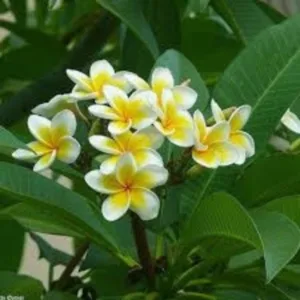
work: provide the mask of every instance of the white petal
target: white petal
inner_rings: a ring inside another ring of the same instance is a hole
[[[132,86],[126,77],[126,74],[129,72],[123,71],[119,71],[114,74],[111,79],[110,82],[112,82],[114,86],[116,86],[120,88],[128,94],[129,93],[132,91]]]
[[[216,122],[226,121],[225,120],[225,116],[222,110],[215,100],[213,98],[211,101],[211,108],[213,116]]]
[[[243,106],[238,107],[232,114],[229,119],[229,123],[231,127],[231,131],[235,131],[240,130],[244,127],[248,120],[251,114],[252,109],[251,106],[247,105],[243,105]]]
[[[213,168],[213,169],[218,167],[220,163],[219,159],[215,152],[211,148],[207,148],[207,150],[203,151],[199,151],[195,149],[193,149],[192,154],[192,156],[195,162],[199,163],[198,164],[207,168]]]
[[[164,88],[172,88],[174,85],[174,79],[169,69],[168,68],[158,67],[153,71],[151,78],[151,85],[154,91],[155,90],[157,92],[162,92]]]
[[[162,158],[157,151],[156,151],[152,149],[141,149],[134,152],[133,151],[133,155],[135,159],[138,166],[141,167],[148,165],[157,165],[162,167],[163,166],[163,162]]]
[[[152,189],[159,186],[163,185],[167,182],[168,178],[168,173],[167,169],[164,168],[156,165],[146,165],[138,170],[134,176],[133,181],[133,187]]]
[[[12,157],[19,160],[30,160],[38,156],[33,152],[29,150],[22,149],[18,149],[12,153]]]
[[[70,97],[71,97],[70,102],[77,102],[81,100],[89,100],[96,99],[98,95],[97,93],[92,91],[93,90],[86,90],[81,88],[80,86],[76,85],[75,85],[71,92]]]
[[[189,147],[193,145],[194,143],[194,137],[193,130],[190,128],[176,128],[173,134],[169,135],[168,138],[172,143],[180,147]]]
[[[102,213],[105,219],[109,221],[114,221],[120,218],[128,211],[130,203],[130,200],[128,195],[127,192],[123,192],[112,195],[105,200],[102,205]]]
[[[29,130],[31,133],[37,140],[42,142],[48,145],[51,145],[51,122],[47,119],[43,117],[35,115],[31,115],[28,119],[28,126]]]
[[[42,156],[34,166],[33,171],[38,172],[40,172],[47,169],[51,166],[54,161],[56,157],[56,152],[55,150],[51,152]]]
[[[164,137],[158,130],[158,129],[153,126],[150,126],[135,132],[131,138],[129,143],[134,143],[136,144],[138,142],[144,145],[145,148],[159,149],[162,145],[164,141]]]
[[[122,113],[124,111],[124,107],[128,101],[128,98],[126,93],[120,89],[116,87],[109,85],[105,85],[103,88],[103,92],[108,102],[112,108],[118,112]]]
[[[235,146],[230,143],[226,142],[221,142],[213,145],[211,145],[211,146],[219,160],[219,165],[222,166],[227,166],[233,164],[237,162],[239,158],[239,153],[236,148]]]
[[[96,79],[99,75],[107,75],[111,77],[112,76],[116,73],[115,72],[112,66],[108,61],[104,60],[100,60],[93,63],[90,68],[90,76],[92,79],[92,80]]]
[[[197,99],[197,93],[192,88],[185,86],[175,86],[172,90],[174,97],[175,101],[180,108],[185,109],[190,109],[195,103]]]
[[[52,135],[55,135],[54,139],[58,139],[65,136],[73,136],[75,133],[77,124],[76,119],[76,118],[73,112],[69,110],[63,110],[53,117],[51,124]]]
[[[133,189],[130,194],[130,210],[131,210],[137,214],[141,219],[145,221],[154,219],[158,216],[160,207],[160,203],[159,199],[156,194],[149,190],[145,189]]]
[[[102,162],[100,166],[100,171],[104,174],[110,174],[115,171],[116,165],[118,161],[121,156],[112,156]]]
[[[109,194],[117,193],[121,191],[122,191],[122,187],[120,185],[117,181],[114,174],[104,174],[99,170],[95,170],[91,171],[85,175],[85,181],[91,188],[100,193]]]
[[[67,69],[67,71],[66,72],[68,77],[76,84],[81,88],[87,91],[92,92],[91,81],[89,77],[83,73],[76,70]]]
[[[89,112],[93,115],[99,118],[102,118],[110,120],[118,120],[119,118],[119,117],[112,108],[105,105],[100,105],[96,104],[88,107]]]
[[[57,158],[62,161],[68,164],[74,163],[80,155],[81,147],[77,140],[71,137],[67,136],[61,139],[60,138],[57,154]]]
[[[105,153],[117,155],[120,154],[120,151],[117,143],[112,139],[105,136],[97,135],[93,135],[95,136],[91,136],[89,139],[90,144],[96,149],[100,151]]]
[[[135,74],[130,72],[126,72],[125,75],[125,76],[129,82],[133,85],[135,89],[140,90],[149,90],[150,88],[149,84],[144,80],[140,77]]]
[[[134,158],[131,153],[125,153],[118,161],[116,165],[116,177],[118,181],[119,182],[124,186],[128,186],[131,182],[134,176],[137,171],[137,167]]]
[[[209,145],[214,143],[216,142],[227,141],[229,137],[230,131],[230,127],[228,122],[224,121],[222,121],[210,127],[205,141],[205,144]]]
[[[117,121],[113,121],[109,123],[108,127],[108,131],[113,135],[119,135],[124,133],[129,130],[132,124],[131,120],[128,120],[128,122]]]
[[[300,134],[300,120],[297,115],[292,112],[289,109],[284,115],[281,120],[282,123],[290,130],[298,134]]]

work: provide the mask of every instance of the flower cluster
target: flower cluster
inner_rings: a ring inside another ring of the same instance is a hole
[[[28,160],[39,158],[34,167],[34,171],[41,171],[50,167],[56,158],[68,164],[75,162],[80,153],[80,144],[73,138],[76,128],[75,116],[79,110],[79,102],[85,100],[94,100],[94,104],[88,106],[89,118],[93,117],[105,127],[101,132],[92,132],[88,140],[94,148],[107,156],[96,170],[90,171],[85,177],[86,183],[97,192],[108,195],[102,206],[102,213],[107,220],[113,221],[119,219],[129,210],[137,213],[143,221],[158,217],[160,202],[157,195],[151,190],[167,183],[169,172],[164,166],[164,162],[158,151],[165,141],[187,149],[184,153],[190,153],[196,163],[207,168],[214,168],[242,163],[255,152],[254,142],[251,136],[242,130],[251,115],[251,107],[246,105],[236,108],[222,110],[213,99],[211,103],[212,117],[208,122],[200,110],[191,111],[196,101],[201,101],[195,91],[186,82],[176,85],[169,69],[161,67],[154,68],[149,84],[137,75],[126,71],[116,72],[106,60],[99,60],[91,65],[89,76],[76,70],[67,70],[67,75],[76,84],[70,93],[56,96],[47,103],[42,104],[33,109],[33,113],[28,120],[28,128],[37,141],[27,144],[28,149],[18,149],[13,154],[14,158]]]

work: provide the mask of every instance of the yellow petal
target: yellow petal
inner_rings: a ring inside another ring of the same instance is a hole
[[[127,192],[122,192],[112,195],[105,200],[102,205],[102,213],[105,219],[109,221],[114,221],[122,217],[127,211],[129,207],[130,203],[129,196]]]
[[[120,151],[125,152],[130,151],[130,149],[129,144],[131,139],[133,135],[133,133],[129,130],[125,132],[117,135],[113,135],[114,140],[115,140],[120,150]]]
[[[229,139],[230,129],[228,122],[221,122],[216,124],[210,128],[206,138],[205,140],[205,144],[208,145],[218,142],[225,141]]]
[[[115,174],[104,174],[99,170],[95,170],[91,171],[85,175],[85,180],[86,182],[91,188],[100,193],[108,194],[112,194],[120,192],[124,189],[123,188],[116,179]]]
[[[138,166],[138,167],[142,167],[146,165],[154,165],[163,166],[163,161],[159,153],[152,149],[144,149],[146,148],[138,150],[137,150],[133,152],[132,153],[136,162]]]
[[[79,85],[75,85],[70,95],[71,98],[71,102],[77,102],[83,100],[87,100],[96,99],[98,94],[91,89],[89,90],[84,89],[80,86]]]
[[[143,189],[133,189],[130,193],[130,209],[137,214],[138,214],[141,219],[146,221],[147,220],[151,220],[157,217],[159,213],[160,206],[160,202],[159,199],[156,194],[149,190]]]
[[[253,156],[255,152],[255,144],[253,138],[248,133],[241,131],[236,131],[230,135],[230,142],[236,146],[236,147],[240,147],[244,149],[246,153],[246,156],[249,157]]]
[[[101,163],[100,169],[103,174],[109,174],[115,171],[115,168],[118,161],[121,156],[119,155],[114,155],[116,156],[112,156],[105,160]]]
[[[132,88],[131,84],[130,84],[125,76],[125,74],[128,72],[122,71],[115,73],[115,75],[114,75],[108,80],[108,84],[111,85],[115,86],[119,88],[127,93],[129,93],[132,89]]]
[[[137,171],[137,167],[134,158],[131,153],[125,153],[119,160],[117,163],[116,168],[116,177],[122,186],[131,187],[134,176]]]
[[[174,133],[175,132],[175,128],[171,127],[171,128],[166,127],[160,122],[156,121],[155,123],[154,121],[154,125],[157,130],[163,135],[166,136],[168,136]]]
[[[69,110],[63,110],[53,117],[51,124],[51,128],[52,142],[54,146],[56,146],[60,139],[66,136],[73,136],[75,133],[77,124],[76,119],[74,113]]]
[[[91,65],[90,72],[90,76],[92,81],[93,87],[95,91],[99,91],[100,90],[102,94],[102,91],[103,85],[108,82],[109,79],[113,76],[115,72],[113,68],[108,61],[104,60],[100,60],[95,62]]]
[[[74,138],[67,136],[60,139],[57,152],[57,158],[62,161],[68,164],[74,163],[77,159],[79,157],[81,148],[79,143]]]
[[[222,166],[227,166],[233,164],[237,162],[239,158],[239,154],[237,150],[231,143],[225,142],[220,142],[212,145],[211,145],[210,149],[214,151],[219,160],[219,165]]]
[[[165,168],[155,165],[147,165],[143,167],[138,171],[137,171],[133,178],[132,185],[133,187],[152,189],[158,186],[165,184],[168,178],[168,172]]]
[[[100,105],[96,104],[88,107],[89,112],[93,115],[99,118],[101,118],[111,120],[119,120],[120,118],[116,112],[112,108],[105,105]]]
[[[231,127],[231,131],[233,132],[239,130],[240,130],[244,127],[248,120],[251,114],[251,106],[247,105],[242,105],[244,106],[241,106],[234,111],[229,120],[229,123]]]
[[[103,90],[104,94],[108,102],[112,108],[115,112],[117,114],[124,117],[126,115],[128,103],[128,98],[125,92],[118,88],[113,86],[108,85],[104,85]]]
[[[35,141],[28,144],[27,145],[30,149],[34,151],[37,155],[43,155],[45,154],[53,151],[53,149],[42,143],[37,141]]]
[[[199,111],[201,110],[196,110],[194,113],[193,117],[194,123],[194,129],[195,133],[194,136],[196,141],[196,145],[199,149],[200,144],[205,140],[207,133],[207,128],[205,120],[203,114]]]
[[[194,143],[193,129],[189,128],[180,127],[175,129],[174,133],[168,136],[168,139],[174,144],[180,147],[189,147],[193,145]]]
[[[194,149],[192,152],[192,156],[195,161],[199,164],[205,167],[210,168],[216,168],[218,167],[220,162],[219,161],[218,157],[216,156],[214,151],[211,149],[209,148],[205,151],[198,151]]]
[[[54,161],[56,157],[56,152],[55,150],[42,156],[37,162],[34,166],[33,170],[36,172],[40,172],[44,170],[49,168],[52,164]]]
[[[88,93],[93,92],[92,83],[91,79],[86,75],[83,73],[76,70],[74,70],[68,69],[66,72],[68,77],[75,83],[83,90],[84,90]]]

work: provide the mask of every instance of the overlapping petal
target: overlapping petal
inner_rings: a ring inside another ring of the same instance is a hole
[[[104,136],[98,135],[93,135],[95,136],[91,136],[89,139],[90,144],[96,149],[102,152],[110,154],[117,155],[121,153],[118,144],[112,139]]]
[[[41,157],[34,166],[33,170],[36,172],[40,172],[49,168],[53,163],[56,157],[56,150],[53,150],[53,151],[46,154]]]
[[[74,163],[77,159],[78,158],[80,153],[81,147],[77,140],[70,136],[66,136],[62,138],[61,137],[57,150],[57,158],[62,161],[68,164]]]
[[[229,119],[229,123],[231,127],[231,131],[233,132],[239,130],[240,130],[244,127],[248,120],[251,114],[252,109],[251,106],[247,105],[243,105],[239,107],[232,113],[232,114]]]
[[[174,85],[174,79],[169,69],[161,67],[156,67],[152,73],[151,78],[151,85],[154,92],[159,95],[163,92],[164,89],[168,88],[172,88]]]
[[[31,115],[28,119],[28,127],[31,134],[39,141],[49,146],[53,145],[52,144],[51,127],[51,122],[47,119],[43,117],[35,115]]]
[[[123,185],[123,187],[127,188],[131,186],[132,185],[132,181],[134,176],[137,171],[137,166],[135,161],[134,158],[131,153],[125,153],[119,160],[116,165],[116,177],[119,183]]]
[[[67,136],[73,136],[75,133],[77,125],[76,119],[74,114],[69,110],[63,110],[53,117],[51,124],[51,128],[52,142],[56,144],[57,143],[58,143],[61,138]]]
[[[172,90],[176,104],[178,105],[178,107],[186,110],[190,109],[195,103],[197,99],[197,93],[191,88],[187,86],[175,86]]]

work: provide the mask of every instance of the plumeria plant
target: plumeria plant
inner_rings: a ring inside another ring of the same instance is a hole
[[[299,84],[300,56],[300,16],[288,18],[265,3],[249,0],[225,1],[152,1],[139,5],[134,1],[87,0],[85,4],[81,1],[58,1],[46,7],[36,4],[37,22],[45,29],[30,28],[18,30],[4,22],[6,27],[18,34],[30,44],[41,38],[48,56],[48,44],[58,34],[67,54],[65,62],[44,77],[36,78],[29,67],[32,82],[10,99],[0,96],[0,237],[3,241],[0,251],[3,261],[0,265],[0,298],[17,297],[30,300],[94,300],[123,299],[169,300],[180,299],[235,300],[271,300],[300,299],[300,213],[299,178],[300,154]],[[25,233],[36,245],[49,270],[46,281],[20,269]],[[74,242],[72,255],[59,250],[59,245],[49,243],[45,234],[67,236]],[[70,28],[57,20],[65,16],[67,4],[78,12]],[[243,15],[250,10],[260,20],[254,25]],[[16,28],[23,22],[19,10],[14,12],[17,20]],[[47,22],[43,20],[45,11],[49,12]],[[11,0],[11,9],[20,5]],[[61,273],[54,267],[63,266]]]

